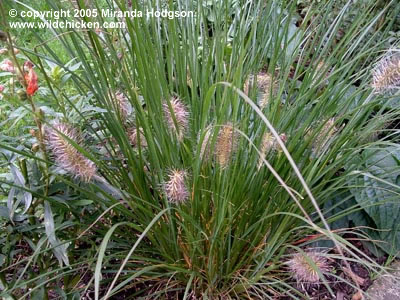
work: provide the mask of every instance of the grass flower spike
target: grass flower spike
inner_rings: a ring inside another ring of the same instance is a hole
[[[258,162],[257,167],[258,170],[260,170],[263,165],[263,160],[269,152],[271,150],[274,148],[275,140],[273,135],[268,132],[266,132],[263,136],[261,144],[261,150],[260,148],[261,155]]]
[[[338,129],[335,125],[334,127],[335,121],[334,117],[330,119],[326,121],[326,122],[316,136],[313,145],[313,155],[316,155],[322,153],[330,144],[334,135],[335,135],[338,130]]]
[[[167,125],[170,130],[176,134],[178,141],[182,141],[185,133],[187,131],[189,123],[189,113],[185,104],[177,97],[173,97],[170,101],[172,112],[168,104],[165,100],[163,106],[163,113],[165,118],[167,122]],[[174,121],[175,121],[176,119],[176,125]]]
[[[200,152],[200,157],[204,160],[208,160],[210,157],[210,146],[212,134],[212,126],[210,125],[205,128],[205,135],[203,141],[201,145]],[[200,138],[200,133],[199,135],[199,140]]]
[[[389,92],[390,93],[394,92],[400,88],[400,51],[395,53],[390,53],[385,56],[375,67],[372,72],[372,81],[371,85],[376,92],[379,93]]]
[[[261,155],[258,162],[257,167],[258,170],[260,170],[264,163],[263,162],[263,158],[265,158],[269,152],[274,151],[281,151],[280,145],[279,144],[277,140],[271,133],[267,132],[263,135],[263,136],[260,149]],[[284,133],[279,135],[280,139],[285,143],[286,143],[287,139],[286,133],[285,135]]]
[[[230,123],[225,124],[219,131],[217,140],[215,148],[215,154],[217,162],[223,167],[226,167],[229,163],[233,155],[236,151],[237,145],[237,134],[235,133],[233,125]]]
[[[69,125],[64,123],[56,123],[53,127],[48,129],[47,132],[48,146],[54,156],[56,163],[65,170],[71,174],[87,182],[96,174],[96,168],[95,164],[81,153],[72,145],[68,139],[72,140],[79,144],[82,142],[82,138],[77,130]]]
[[[127,118],[132,112],[132,107],[130,103],[128,98],[121,92],[117,92],[115,95],[116,104],[122,119],[123,120],[125,121]]]
[[[272,95],[275,95],[277,93],[278,87],[277,83],[272,80],[272,76],[270,74],[266,73],[260,73],[258,74],[257,75],[257,79],[256,86],[259,93],[261,94],[259,99],[258,104],[261,109],[264,109],[267,105],[269,101],[271,89],[272,89]],[[250,75],[248,79],[246,81],[244,86],[244,90],[247,95],[249,95],[250,89],[251,87],[254,83],[255,76],[254,75]]]
[[[143,147],[147,147],[147,142],[145,137],[143,133],[141,128],[133,128],[128,132],[129,136],[129,139],[131,143],[134,147],[138,146],[138,131],[139,133],[139,137],[141,146]]]
[[[185,171],[181,170],[171,170],[168,175],[168,181],[165,183],[164,188],[166,194],[169,202],[176,204],[180,204],[186,202],[186,201],[189,197],[189,193],[186,186],[185,181],[185,179],[187,175]]]
[[[232,123],[226,123],[225,125],[221,125],[218,134],[214,148],[214,152],[212,154],[212,147],[211,142],[214,135],[213,126],[209,125],[205,130],[206,132],[204,138],[202,142],[200,151],[200,155],[203,160],[208,160],[214,157],[219,165],[224,168],[229,164],[233,155],[237,149],[237,145],[238,135],[235,131]]]
[[[292,274],[293,278],[299,283],[312,284],[316,284],[320,281],[320,277],[317,270],[322,273],[326,273],[330,272],[331,268],[330,264],[328,259],[321,254],[315,251],[309,251],[311,252],[299,253],[294,254],[292,258],[287,262],[289,269]]]

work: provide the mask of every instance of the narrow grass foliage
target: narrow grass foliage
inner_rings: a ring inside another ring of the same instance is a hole
[[[65,254],[70,258],[70,266],[57,265],[47,271],[42,262],[38,288],[54,289],[62,283],[71,294],[94,295],[94,299],[111,299],[115,297],[157,299],[277,299],[281,297],[309,298],[307,286],[325,287],[328,295],[335,297],[327,278],[343,282],[355,292],[362,289],[351,270],[344,274],[351,262],[359,262],[372,273],[384,269],[344,238],[345,232],[332,227],[335,221],[360,209],[358,203],[338,212],[334,207],[348,202],[349,182],[357,173],[359,165],[369,161],[363,154],[366,149],[385,143],[396,143],[397,135],[384,134],[386,126],[399,117],[399,110],[385,105],[386,91],[394,91],[399,85],[399,61],[397,53],[385,58],[374,67],[386,45],[397,5],[393,0],[380,10],[373,1],[367,1],[350,23],[345,21],[351,7],[332,0],[312,3],[305,14],[300,14],[295,1],[218,1],[212,4],[200,1],[106,1],[76,1],[80,8],[112,9],[118,11],[143,11],[159,8],[196,11],[196,18],[124,18],[125,28],[93,30],[52,29],[52,37],[64,51],[66,58],[59,57],[40,34],[34,33],[35,49],[20,48],[42,74],[41,85],[49,94],[35,96],[34,101],[52,101],[55,112],[44,113],[49,156],[0,141],[0,147],[28,160],[27,174],[35,174],[37,165],[41,171],[38,182],[16,185],[34,196],[33,217],[47,200],[61,221],[54,233],[72,242]],[[65,78],[65,86],[50,75],[47,65],[58,68]],[[69,3],[45,0],[48,7],[54,10],[65,8]],[[51,250],[41,252],[32,252],[30,260],[52,257]],[[84,17],[85,21],[122,21],[117,18],[105,19],[100,15]],[[19,282],[10,280],[6,293],[14,293],[21,289]],[[342,262],[340,270],[342,277],[334,273],[333,260]],[[316,251],[314,243],[328,245],[321,251]],[[29,5],[16,1],[18,7],[33,10]],[[3,61],[0,67],[8,70],[11,65]],[[40,218],[34,219],[32,226],[40,226]],[[87,273],[80,277],[83,267]]]

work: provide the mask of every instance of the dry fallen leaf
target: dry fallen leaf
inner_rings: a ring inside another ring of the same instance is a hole
[[[361,292],[362,291],[358,291],[357,293],[352,296],[352,300],[362,300],[363,298],[363,296]]]

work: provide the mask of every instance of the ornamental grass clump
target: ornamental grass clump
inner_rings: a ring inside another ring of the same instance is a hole
[[[60,167],[75,177],[77,177],[84,181],[88,182],[95,176],[97,169],[95,163],[90,160],[86,157],[77,149],[75,145],[71,144],[71,141],[79,145],[83,142],[80,132],[75,128],[70,125],[65,123],[57,122],[51,127],[47,128],[46,132],[46,136],[48,143],[48,147],[53,155],[56,162]]]
[[[20,291],[25,270],[32,271],[29,261],[49,263],[36,278],[29,279],[25,298],[42,295],[47,287],[58,296],[61,285],[63,294],[84,298],[87,290],[94,299],[134,298],[155,299],[164,297],[178,299],[303,299],[303,291],[299,291],[294,281],[324,284],[312,267],[317,265],[323,274],[330,271],[329,261],[324,260],[323,254],[310,252],[311,264],[300,253],[292,256],[288,267],[286,258],[295,246],[306,250],[315,239],[334,241],[336,259],[360,260],[364,255],[344,241],[343,231],[329,230],[332,224],[346,213],[340,210],[341,194],[348,195],[347,182],[367,159],[354,162],[354,153],[364,152],[365,144],[360,140],[366,130],[371,132],[388,119],[370,92],[370,74],[364,60],[376,53],[386,37],[376,44],[368,40],[361,47],[361,41],[370,29],[386,27],[381,18],[369,17],[376,4],[372,3],[355,15],[352,30],[344,33],[343,40],[335,40],[347,7],[343,7],[334,24],[322,24],[316,29],[309,25],[315,17],[341,1],[315,1],[315,10],[299,17],[295,1],[249,1],[236,8],[239,2],[224,0],[207,7],[196,2],[176,0],[163,3],[171,10],[195,10],[196,18],[125,18],[126,29],[103,29],[101,37],[93,30],[53,28],[54,42],[66,48],[65,59],[57,56],[47,43],[37,39],[37,51],[29,52],[37,66],[39,79],[47,74],[45,61],[57,63],[67,74],[65,87],[52,80],[43,81],[35,100],[61,104],[53,109],[56,116],[87,129],[84,142],[77,129],[68,124],[58,122],[47,130],[49,147],[56,163],[74,176],[90,182],[83,186],[49,168],[49,188],[35,187],[32,194],[41,200],[46,198],[57,216],[52,234],[75,243],[64,253],[73,263],[68,267],[50,264],[52,252],[35,245],[33,259],[22,260],[22,271],[8,281],[7,292]],[[103,1],[101,6],[113,10],[116,4],[121,11],[144,11],[155,8],[153,1],[131,1],[132,8],[128,8],[125,1]],[[19,155],[27,153],[28,168],[34,160],[39,166],[46,165],[38,153],[16,147],[14,152]],[[329,73],[329,80],[323,79],[324,88],[316,88],[313,74]],[[246,94],[240,90],[249,74],[256,74],[258,83],[246,83]],[[279,73],[279,93],[272,74],[258,72],[266,69]],[[381,270],[373,261],[366,267],[372,272]],[[323,70],[314,70],[320,61],[326,62]],[[103,17],[94,15],[90,20],[104,22]],[[324,154],[310,160],[310,152],[320,153]],[[41,234],[26,240],[43,241]],[[255,89],[263,99],[254,99]],[[52,1],[45,0],[49,7],[55,7]],[[347,124],[338,130],[334,124]],[[387,20],[395,16],[388,10]],[[350,282],[349,290],[355,291],[354,284]],[[333,201],[335,208],[325,208]],[[34,228],[42,227],[39,219]],[[333,292],[328,297],[336,298]]]

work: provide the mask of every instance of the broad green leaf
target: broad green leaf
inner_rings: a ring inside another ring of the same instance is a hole
[[[365,163],[358,168],[361,174],[357,174],[350,180],[351,192],[357,202],[369,216],[373,220],[374,224],[370,224],[378,230],[377,235],[389,245],[395,244],[395,249],[388,247],[384,247],[385,251],[390,252],[400,250],[400,187],[398,184],[398,179],[400,175],[400,166],[397,164],[400,157],[400,148],[392,146],[377,150],[373,149],[368,149],[361,154],[365,159]]]
[[[65,243],[64,244],[60,244],[60,242],[56,237],[55,231],[55,227],[53,215],[50,205],[47,200],[44,203],[44,223],[46,234],[50,243],[52,247],[56,247],[53,250],[54,255],[56,256],[61,266],[63,262],[65,265],[69,265],[69,261],[67,253],[67,249],[69,245]]]

